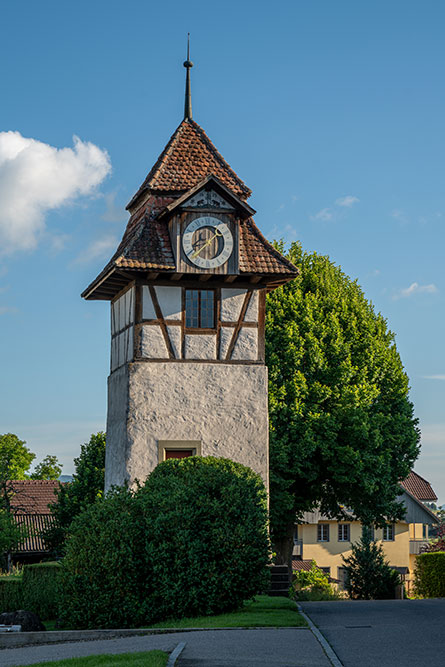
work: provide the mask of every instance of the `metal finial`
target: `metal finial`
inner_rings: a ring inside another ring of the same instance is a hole
[[[188,33],[187,44],[187,59],[183,64],[186,69],[186,79],[185,98],[184,115],[184,119],[192,119],[192,110],[191,93],[190,74],[190,70],[193,66],[193,63],[190,59],[190,33]]]

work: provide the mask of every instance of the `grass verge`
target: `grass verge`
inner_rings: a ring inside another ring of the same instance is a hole
[[[257,595],[253,601],[249,601],[238,611],[230,613],[212,616],[203,616],[191,618],[173,619],[157,623],[148,627],[159,628],[195,628],[248,627],[294,627],[307,626],[306,620],[298,613],[296,603],[285,597],[271,597],[264,595]]]
[[[33,667],[41,667],[45,666],[56,667],[112,667],[116,666],[147,667],[166,667],[168,659],[168,654],[162,651],[156,650],[151,651],[134,653],[99,655],[91,656],[80,658],[75,658],[53,661],[36,663]]]

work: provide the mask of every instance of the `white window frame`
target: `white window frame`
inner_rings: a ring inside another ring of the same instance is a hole
[[[318,524],[317,525],[317,542],[329,542],[330,540],[330,525],[326,523],[320,523]]]
[[[394,541],[395,539],[395,527],[393,523],[389,523],[384,526],[382,530],[382,540],[385,541]]]
[[[340,523],[342,524],[338,524],[338,541],[341,542],[350,542],[350,524],[348,523]]]

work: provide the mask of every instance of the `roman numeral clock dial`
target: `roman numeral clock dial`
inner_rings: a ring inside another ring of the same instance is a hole
[[[217,218],[210,216],[204,216],[194,220],[187,225],[182,237],[182,245],[184,253],[191,263],[200,268],[217,268],[224,264],[229,258],[233,249],[233,236],[227,224]]]

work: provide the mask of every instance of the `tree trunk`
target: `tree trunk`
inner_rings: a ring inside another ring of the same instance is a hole
[[[295,524],[293,522],[288,524],[287,529],[287,534],[274,541],[273,549],[276,553],[275,562],[276,565],[287,565],[290,575],[292,571],[292,555],[294,543]]]

